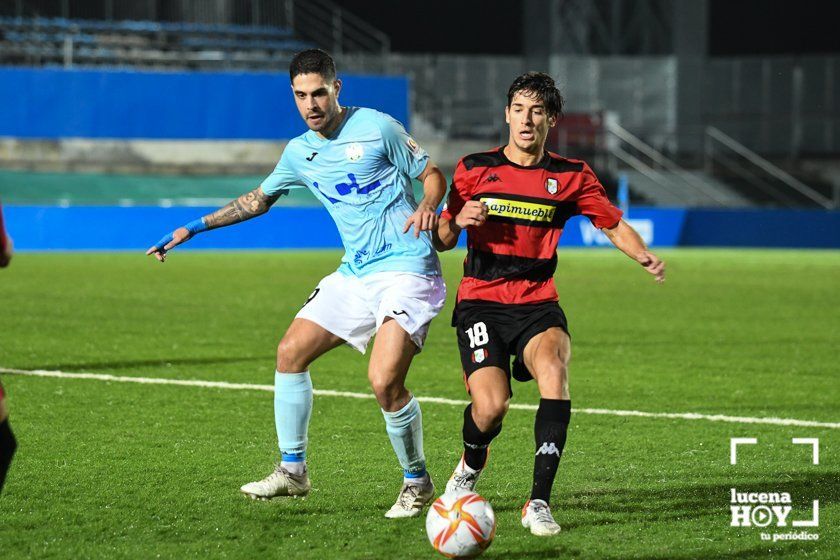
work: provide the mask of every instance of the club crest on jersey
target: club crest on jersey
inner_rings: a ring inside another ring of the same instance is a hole
[[[553,195],[557,193],[558,189],[558,183],[556,179],[552,178],[548,178],[546,182],[545,187],[548,193]]]
[[[364,149],[362,145],[355,142],[348,145],[345,151],[345,155],[350,162],[355,162],[361,159],[364,153]]]
[[[473,352],[472,359],[472,363],[482,363],[487,357],[487,353],[486,349],[478,349]]]
[[[416,159],[420,159],[422,156],[422,149],[419,145],[413,138],[409,137],[406,142],[409,149],[413,155]]]

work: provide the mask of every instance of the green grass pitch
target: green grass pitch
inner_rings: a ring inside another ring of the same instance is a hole
[[[271,396],[269,392],[32,377],[1,373],[20,446],[0,501],[0,558],[435,558],[424,533],[424,519],[390,521],[381,517],[396,497],[401,475],[374,400],[316,396],[308,451],[314,491],[306,499],[253,502],[238,494],[239,485],[268,474],[276,457]],[[511,409],[478,489],[497,510],[498,536],[484,557],[502,559],[549,558],[837,558],[840,550],[840,434],[837,429],[575,413],[553,496],[553,510],[564,531],[550,540],[533,537],[519,525],[519,511],[531,488],[533,412]],[[617,251],[561,251],[556,279],[573,335],[572,407],[714,414],[839,422],[840,260],[839,252],[686,250],[662,252],[669,264],[669,280],[661,287]],[[271,384],[275,343],[319,279],[337,267],[338,252],[185,252],[174,252],[165,265],[130,253],[20,254],[0,276],[0,367]],[[453,329],[448,324],[463,252],[443,256],[450,296],[410,374],[408,384],[417,395],[465,399]],[[793,529],[730,528],[729,493],[732,486],[742,491],[786,491],[794,498],[792,518],[808,518],[812,499],[821,501],[817,542],[764,542],[759,534]],[[440,490],[460,455],[460,406],[423,404],[427,459]],[[315,388],[368,393],[365,357],[343,347],[320,359],[312,369]],[[742,447],[737,466],[729,465],[730,437],[758,437],[759,445]],[[809,447],[790,444],[793,437],[820,438],[820,465],[811,465]],[[514,403],[537,403],[534,383],[514,385]]]

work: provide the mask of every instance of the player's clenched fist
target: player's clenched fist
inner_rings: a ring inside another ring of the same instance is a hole
[[[480,201],[468,200],[464,205],[460,213],[455,218],[456,225],[462,229],[472,226],[480,226],[485,223],[488,213],[488,208],[486,204]]]

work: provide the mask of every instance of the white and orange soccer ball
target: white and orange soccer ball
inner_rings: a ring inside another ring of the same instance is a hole
[[[496,526],[495,515],[490,503],[474,492],[461,491],[459,492],[442,494],[429,509],[426,520],[426,529],[429,540],[436,551],[449,558],[469,558],[477,556],[489,547],[494,537]]]

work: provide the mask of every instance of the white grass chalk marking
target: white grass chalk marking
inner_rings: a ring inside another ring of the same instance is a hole
[[[72,379],[83,379],[103,381],[148,384],[173,385],[238,390],[248,390],[274,392],[274,385],[266,385],[212,381],[138,377],[88,373],[78,373],[43,370],[25,370],[0,367],[0,373],[29,376]],[[744,424],[755,424],[840,429],[840,423],[824,422],[772,417],[765,418],[693,413],[674,413],[586,408],[575,408],[574,413],[632,417],[696,420]],[[315,389],[314,394],[320,396],[365,399],[374,399],[373,394]],[[418,402],[462,406],[466,405],[470,401],[435,397],[417,397]],[[510,409],[527,410],[535,411],[538,406],[525,404],[511,404]]]

